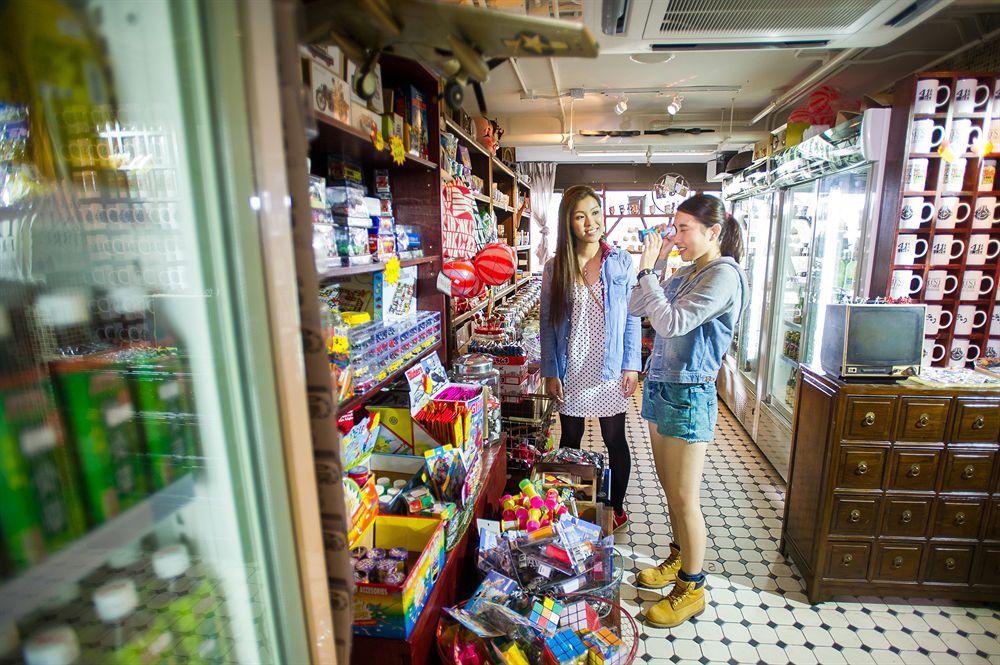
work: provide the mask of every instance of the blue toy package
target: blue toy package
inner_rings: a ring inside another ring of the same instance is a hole
[[[477,613],[480,606],[483,602],[492,602],[506,605],[510,598],[519,593],[520,589],[519,584],[513,580],[495,571],[491,571],[479,586],[466,606],[467,610],[473,613]]]
[[[658,231],[662,239],[667,239],[674,236],[676,231],[674,226],[665,224],[660,224],[650,228],[646,228],[638,230],[638,235],[640,242],[644,241],[646,237],[650,234]]]

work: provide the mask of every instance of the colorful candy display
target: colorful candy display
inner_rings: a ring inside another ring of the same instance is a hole
[[[516,530],[532,532],[547,526],[568,512],[568,507],[564,504],[559,492],[553,488],[546,492],[544,497],[538,493],[537,488],[527,479],[523,479],[519,485],[522,491],[519,495],[505,495],[501,498],[502,514],[501,529],[506,530]]]

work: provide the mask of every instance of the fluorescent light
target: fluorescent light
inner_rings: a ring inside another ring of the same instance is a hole
[[[708,156],[716,154],[715,150],[705,151],[654,151],[650,153],[643,151],[589,151],[578,147],[576,151],[579,156],[614,157],[629,157],[646,158],[647,156],[656,157]]]

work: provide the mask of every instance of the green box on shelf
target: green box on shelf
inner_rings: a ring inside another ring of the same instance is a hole
[[[383,548],[404,547],[410,554],[405,582],[399,587],[375,583],[357,583],[354,596],[353,629],[355,634],[400,639],[409,637],[418,621],[439,574],[445,563],[445,527],[443,522],[435,518],[392,516],[378,516],[361,541],[363,546]]]
[[[146,443],[152,487],[159,490],[193,468],[198,453],[197,434],[190,379],[179,357],[175,353],[150,350],[133,354],[128,361],[128,373],[138,419]]]
[[[54,361],[50,365],[67,427],[67,431],[83,481],[83,493],[91,521],[96,524],[103,522],[144,498],[148,492],[148,482],[133,402],[123,375],[123,369],[112,354],[97,354],[75,358],[66,358]]]
[[[32,565],[45,556],[82,535],[86,529],[85,515],[61,424],[51,394],[50,384],[33,371],[5,379],[0,385],[0,472],[0,538],[5,544],[7,556],[12,566],[19,569]]]

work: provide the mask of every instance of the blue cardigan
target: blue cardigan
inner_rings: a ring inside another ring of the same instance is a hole
[[[608,380],[619,378],[624,370],[641,371],[641,318],[628,314],[628,306],[632,291],[635,286],[631,256],[624,251],[603,244],[602,280],[604,284],[604,299],[606,334],[602,378]],[[554,326],[550,323],[549,310],[551,299],[551,274],[553,261],[549,260],[544,268],[540,304],[541,370],[543,377],[557,377],[562,380],[566,374],[570,322],[568,318]]]

